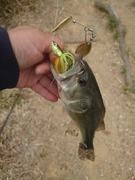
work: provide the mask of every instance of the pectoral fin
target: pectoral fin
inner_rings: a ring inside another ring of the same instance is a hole
[[[97,129],[97,131],[101,130],[105,130],[105,124],[103,120],[99,125]]]

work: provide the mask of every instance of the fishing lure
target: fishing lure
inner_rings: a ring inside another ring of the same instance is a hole
[[[55,56],[56,54],[56,58],[53,64],[54,68],[57,73],[64,73],[74,66],[75,62],[75,58],[74,55],[70,52],[65,51],[65,52],[61,50],[61,49],[56,42],[52,41],[52,45],[51,43],[53,53],[54,53]]]
[[[90,42],[85,42],[81,44],[80,44],[75,51],[75,54],[81,54],[83,58],[85,56],[90,52],[92,45]]]
[[[75,56],[70,52],[65,51],[63,52],[56,42],[52,41],[52,50],[54,54],[56,56],[55,60],[53,64],[54,68],[57,73],[64,73],[74,66],[75,62]],[[64,26],[67,22],[72,21],[74,23],[76,23],[84,27],[85,35],[85,42],[79,45],[76,50],[75,53],[75,54],[79,54],[83,57],[87,55],[90,52],[92,44],[91,43],[93,39],[95,36],[93,29],[87,27],[80,23],[75,20],[72,19],[72,16],[68,16],[70,17],[67,17],[56,26],[52,31],[53,33],[55,32]],[[87,33],[89,30],[92,34],[92,35],[89,41],[87,41]],[[59,8],[56,13],[56,17],[57,17],[57,13],[61,14],[61,10]],[[56,23],[56,18],[55,21]]]
[[[94,35],[93,29],[85,27],[84,29],[85,33],[85,42],[79,45],[76,50],[75,53],[76,54],[81,54],[82,56],[83,57],[87,55],[91,50],[92,44],[93,39],[95,38],[95,33]],[[88,41],[87,38],[87,34],[90,30],[92,33],[92,35]]]
[[[53,33],[60,29],[66,24],[70,21],[72,21],[72,22],[77,24],[83,27],[84,27],[85,35],[85,42],[81,44],[76,48],[75,53],[75,54],[79,54],[83,57],[87,55],[91,50],[92,44],[92,40],[96,37],[94,32],[93,29],[90,28],[85,26],[79,22],[74,19],[72,19],[72,16],[66,17],[66,18],[61,15],[61,10],[59,7],[56,12],[56,16],[57,18],[58,12],[60,16],[64,18],[65,19],[61,21],[52,31]],[[87,40],[87,36],[88,32],[91,32],[91,36],[89,40]],[[55,20],[56,23],[56,18]]]
[[[53,33],[63,27],[68,21],[72,19],[72,16],[70,16],[66,18],[57,25],[52,31]]]

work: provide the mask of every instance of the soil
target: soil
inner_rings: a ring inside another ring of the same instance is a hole
[[[78,145],[81,139],[81,136],[76,137],[65,134],[70,119],[66,113],[63,113],[61,101],[53,103],[47,101],[35,93],[28,89],[23,89],[18,102],[14,109],[4,130],[0,138],[0,179],[5,180],[92,180],[135,180],[135,117],[135,95],[126,90],[125,79],[123,72],[124,64],[121,58],[118,42],[114,40],[113,33],[108,27],[108,15],[104,12],[99,11],[94,5],[93,0],[86,0],[82,1],[74,0],[64,1],[60,0],[56,1],[52,0],[39,0],[30,6],[26,7],[24,11],[13,17],[8,28],[10,29],[17,26],[24,25],[33,25],[49,33],[54,26],[54,20],[58,6],[62,8],[62,16],[66,17],[71,16],[79,22],[84,25],[94,29],[96,33],[96,37],[93,43],[92,50],[84,59],[88,62],[94,73],[100,88],[104,101],[106,109],[105,121],[106,131],[102,131],[96,132],[94,140],[95,153],[96,157],[95,162],[89,161],[81,161],[78,156]],[[125,0],[121,1],[115,0],[105,0],[104,3],[110,4],[116,11],[122,23],[126,28],[126,32],[125,41],[130,60],[133,78],[135,77],[135,38],[134,34],[135,24],[134,16],[135,12],[134,0]],[[55,35],[65,41],[65,48],[74,52],[79,43],[84,40],[85,36],[83,27],[70,22],[55,34]],[[13,99],[18,91],[17,89],[2,91],[1,96],[7,98],[3,103],[5,108],[1,108],[0,113],[0,125],[2,125],[9,111]],[[57,19],[59,23],[62,19],[59,15]]]

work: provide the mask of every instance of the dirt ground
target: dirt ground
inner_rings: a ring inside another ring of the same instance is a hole
[[[63,17],[71,16],[79,22],[95,30],[96,36],[91,52],[84,59],[88,62],[94,73],[98,82],[104,101],[106,109],[105,122],[107,134],[101,131],[95,133],[94,144],[96,157],[95,162],[87,161],[81,161],[78,157],[78,145],[82,136],[76,137],[64,134],[70,120],[67,114],[63,113],[61,101],[55,103],[51,103],[45,100],[41,97],[28,89],[24,89],[21,94],[19,101],[14,110],[0,138],[0,180],[135,180],[135,102],[135,95],[125,91],[125,79],[122,73],[124,66],[120,54],[118,42],[113,40],[113,34],[109,29],[107,25],[108,21],[108,16],[103,12],[96,9],[92,0],[85,0],[81,1],[77,0],[60,0],[56,1],[52,0],[40,0],[34,2],[35,9],[27,7],[24,12],[21,12],[13,17],[8,28],[11,28],[22,25],[34,25],[45,31],[50,33],[54,25],[54,20],[57,8],[61,6]],[[134,36],[135,22],[134,17],[135,11],[134,0],[104,0],[104,2],[110,4],[116,11],[119,16],[122,23],[126,28],[126,35],[125,39],[131,65],[133,78],[135,78],[135,34]],[[71,22],[58,32],[55,35],[65,41],[66,48],[74,52],[79,43],[84,40],[84,32],[83,28]],[[14,97],[18,90],[4,90],[1,95],[1,100],[6,107],[0,109],[0,126],[2,125],[8,113]],[[63,19],[58,16],[59,23]]]

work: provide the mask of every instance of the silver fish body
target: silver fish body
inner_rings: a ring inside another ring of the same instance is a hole
[[[94,135],[96,130],[104,129],[104,123],[105,107],[103,101],[97,82],[93,73],[86,61],[82,60],[80,56],[76,55],[75,54],[76,59],[76,63],[73,68],[62,74],[57,74],[54,69],[52,65],[51,66],[51,70],[56,80],[58,85],[59,93],[61,99],[67,112],[72,119],[76,123],[79,128],[81,132],[82,138],[82,142],[80,142],[78,152],[80,159],[88,159],[94,161],[95,159],[93,141]]]

